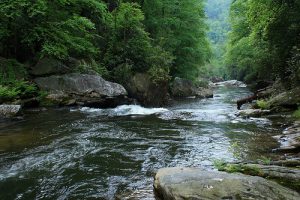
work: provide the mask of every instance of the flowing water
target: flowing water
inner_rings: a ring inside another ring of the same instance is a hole
[[[251,118],[247,119],[239,118],[234,115],[236,111],[235,100],[250,94],[247,88],[231,88],[221,87],[215,90],[213,99],[200,100],[191,98],[179,101],[170,107],[149,109],[134,105],[126,106],[120,106],[114,109],[69,108],[48,110],[40,113],[26,113],[24,120],[0,123],[0,200],[13,199],[114,199],[154,199],[152,189],[153,175],[157,169],[164,167],[182,166],[187,167],[200,167],[206,170],[214,170],[213,161],[222,159],[226,161],[249,161],[273,156],[272,150],[278,146],[272,135],[278,134],[279,130],[270,120]]]

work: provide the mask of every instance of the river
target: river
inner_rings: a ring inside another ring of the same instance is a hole
[[[126,106],[120,106],[114,109],[71,108],[51,109],[37,113],[27,112],[23,120],[0,122],[0,200],[23,199],[29,200],[36,199],[113,199],[117,197],[121,199],[137,199],[150,200],[154,199],[152,189],[153,175],[157,169],[164,167],[180,166],[187,167],[199,167],[205,170],[214,170],[213,162],[217,160],[234,161],[249,161],[258,159],[275,157],[271,151],[279,145],[271,136],[279,134],[279,127],[269,119],[241,118],[235,116],[236,108],[235,100],[250,94],[248,88],[233,88],[221,87],[214,90],[214,99],[187,99],[176,102],[171,106],[164,108],[149,109],[134,105]]]

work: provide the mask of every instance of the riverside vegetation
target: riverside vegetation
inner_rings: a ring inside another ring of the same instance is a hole
[[[207,25],[205,23],[205,18],[203,1],[195,0],[181,1],[171,0],[163,1],[159,0],[151,1],[89,0],[63,0],[57,1],[41,0],[37,1],[17,0],[9,1],[3,0],[0,4],[0,48],[1,66],[0,73],[1,95],[4,99],[25,98],[23,93],[37,93],[35,87],[31,81],[34,75],[30,71],[37,61],[44,58],[50,58],[58,60],[66,64],[70,58],[75,58],[78,62],[70,67],[72,72],[85,73],[91,70],[109,80],[124,84],[137,73],[146,73],[154,84],[168,81],[176,76],[196,81],[203,72],[202,65],[209,60],[211,54],[208,40],[206,36]],[[20,90],[20,83],[24,89]]]

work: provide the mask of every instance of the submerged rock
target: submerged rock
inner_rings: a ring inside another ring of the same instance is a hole
[[[0,118],[10,118],[15,117],[20,114],[21,110],[21,105],[0,105]]]
[[[240,174],[229,174],[224,172],[204,171],[200,169],[190,168],[165,168],[159,170],[155,176],[154,189],[157,196],[163,200],[176,200],[191,199],[195,200],[212,199],[235,199],[246,200],[253,199],[292,200],[299,199],[300,197],[299,193],[288,188],[286,188],[274,182],[255,176],[248,176]]]
[[[127,93],[124,87],[119,84],[106,81],[101,77],[96,75],[92,75],[72,73],[59,76],[55,76],[36,78],[35,81],[40,89],[44,90],[49,92],[47,99],[54,104],[65,105],[83,105],[97,107],[112,107],[124,103],[128,102]]]
[[[213,91],[210,89],[209,88],[197,87],[192,81],[176,77],[173,82],[171,88],[171,90],[172,96],[177,97],[188,97],[193,96],[203,98],[208,98],[213,97]]]

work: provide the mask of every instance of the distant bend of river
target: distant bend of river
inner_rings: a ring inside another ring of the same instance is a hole
[[[249,161],[269,157],[273,157],[272,150],[278,146],[272,136],[279,133],[279,129],[271,120],[254,118],[244,119],[235,116],[236,108],[236,100],[250,94],[248,88],[233,88],[221,87],[214,90],[214,99],[186,99],[176,102],[172,106],[164,108],[144,108],[136,105],[122,106],[112,109],[73,108],[51,109],[38,113],[26,113],[24,120],[8,122],[0,122],[0,200],[65,199],[114,199],[118,197],[122,199],[134,199],[153,200],[152,186],[153,182],[153,175],[159,168],[176,166],[189,167],[199,167],[205,170],[214,170],[213,162],[217,160],[232,161]]]

